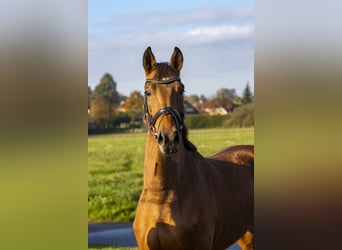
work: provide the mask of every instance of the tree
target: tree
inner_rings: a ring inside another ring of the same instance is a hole
[[[231,113],[234,108],[234,105],[233,101],[237,96],[235,92],[235,89],[231,89],[221,88],[223,89],[219,89],[216,93],[216,96],[206,102],[204,106],[211,109],[223,107],[224,108]]]
[[[116,107],[120,102],[120,96],[116,89],[117,84],[109,73],[105,73],[101,79],[99,84],[96,86],[94,91],[95,97],[101,96],[108,100],[109,103],[114,107]]]
[[[226,102],[230,102],[236,97],[236,93],[235,89],[232,89],[222,88],[218,90],[217,90],[216,94],[216,98],[224,103]],[[223,104],[222,106],[224,106]]]
[[[247,82],[247,84],[243,92],[242,103],[244,104],[251,103],[252,101],[252,94],[249,87],[249,82]]]
[[[88,87],[88,109],[90,109],[91,102],[92,98],[93,92],[90,87],[89,85]]]
[[[102,128],[107,128],[111,127],[114,112],[113,111],[113,107],[107,98],[104,97],[99,95],[94,98],[91,104],[90,115],[91,119],[96,123],[96,125]]]
[[[144,98],[139,91],[133,91],[127,99],[126,98],[125,104],[125,108],[129,115],[131,119],[131,123],[133,123],[140,117],[142,117],[143,108]]]
[[[117,83],[113,79],[113,78],[109,73],[105,73],[101,79],[99,84],[95,88],[92,94],[90,95],[91,90],[88,86],[88,107],[89,105],[89,98],[91,99],[90,104],[90,117],[97,125],[102,128],[108,128],[112,126],[114,115],[114,108],[118,105],[120,100],[119,98],[119,94],[116,89]]]

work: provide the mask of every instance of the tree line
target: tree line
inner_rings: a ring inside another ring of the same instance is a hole
[[[112,75],[108,73],[105,73],[93,90],[88,85],[88,130],[102,129],[113,129],[121,126],[126,127],[140,127],[144,126],[142,121],[144,97],[138,90],[132,91],[128,97],[121,94],[117,91],[117,84]],[[207,97],[203,95],[189,95],[184,97],[185,102],[192,106],[200,114],[206,114],[210,110],[214,110],[218,108],[222,108],[230,114],[239,113],[244,109],[248,110],[241,113],[254,113],[254,104],[252,110],[245,107],[251,106],[254,98],[249,86],[249,83],[247,82],[241,98],[236,93],[235,89],[222,88],[217,91],[215,97]]]

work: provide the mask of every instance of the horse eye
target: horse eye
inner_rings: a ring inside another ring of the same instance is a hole
[[[150,90],[145,90],[145,96],[151,96],[151,94]]]

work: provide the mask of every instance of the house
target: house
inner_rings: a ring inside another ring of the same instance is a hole
[[[128,111],[126,110],[125,105],[125,101],[123,100],[121,101],[120,102],[118,108],[117,106],[117,111],[120,112],[124,113]]]
[[[184,100],[183,104],[184,106],[184,113],[187,114],[199,114],[199,112],[193,105],[188,102],[189,101]]]
[[[229,113],[226,109],[221,106],[221,107],[210,108],[206,108],[204,109],[205,113],[207,113],[209,115],[227,115]]]

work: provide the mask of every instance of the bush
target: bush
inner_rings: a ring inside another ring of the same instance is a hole
[[[129,132],[133,129],[139,129],[143,127],[143,125],[141,121],[133,122],[135,123],[130,123],[131,120],[127,113],[120,112],[116,112],[109,127],[104,128],[100,126],[99,126],[93,121],[89,118],[88,119],[88,135],[95,134],[105,134],[118,133]]]
[[[116,112],[113,119],[112,125],[115,127],[117,127],[121,125],[119,124],[125,123],[129,123],[131,119],[130,118],[128,114],[129,113],[120,112]]]
[[[250,127],[254,126],[254,103],[250,103],[239,107],[235,109],[231,116],[231,118],[224,123],[224,126],[227,127]]]

